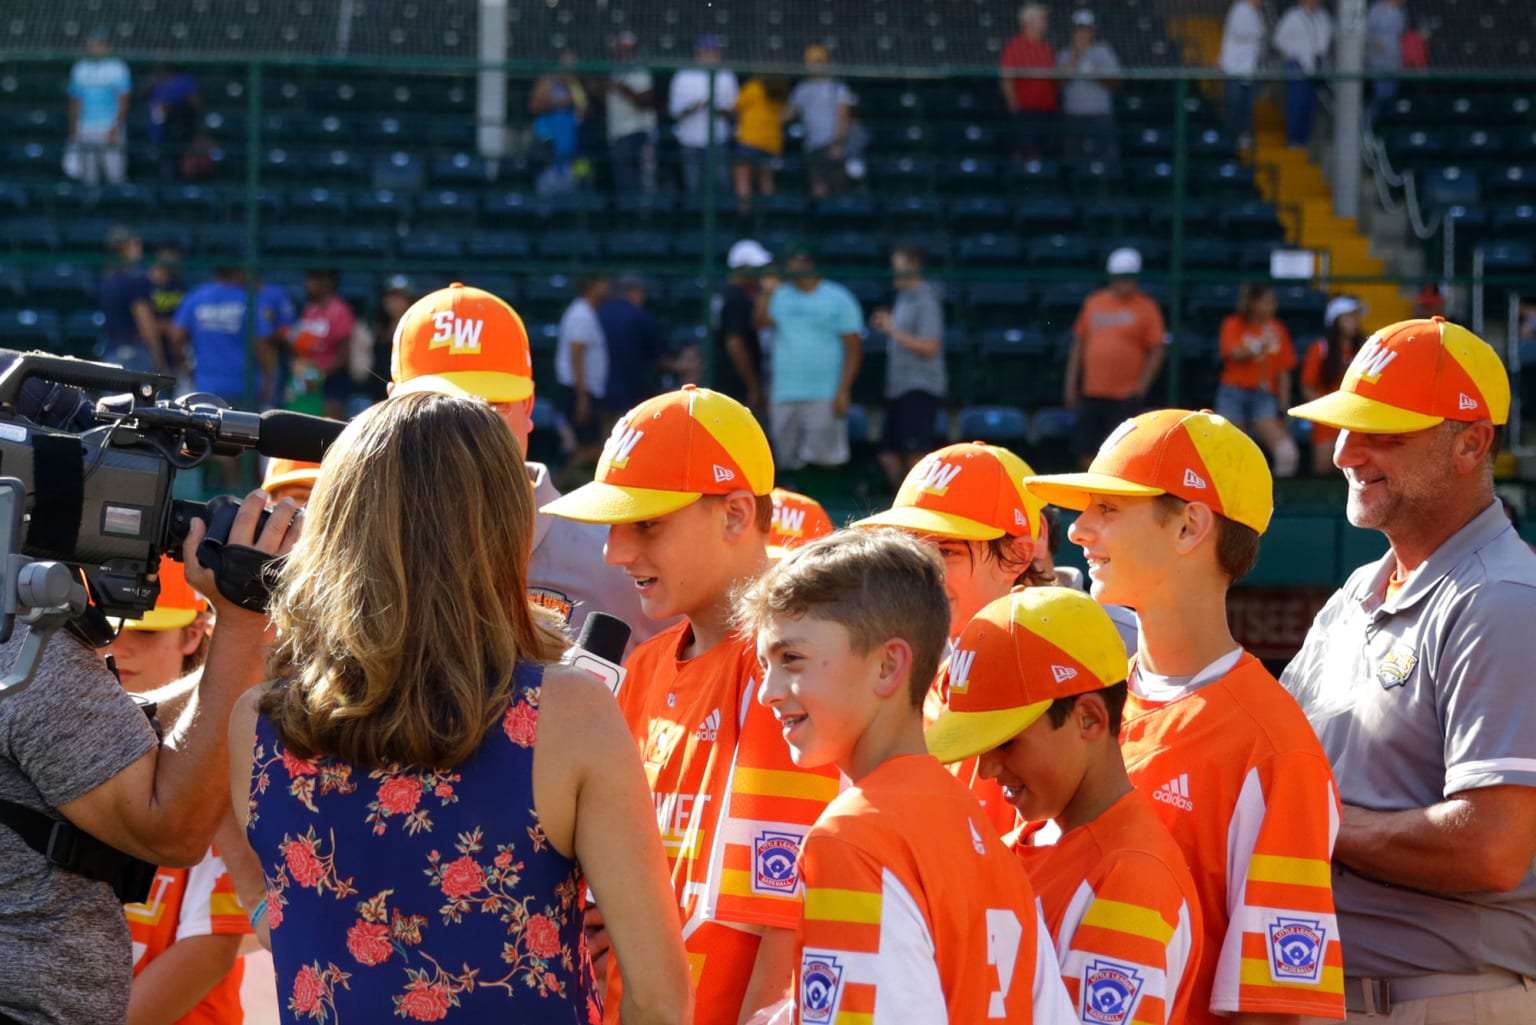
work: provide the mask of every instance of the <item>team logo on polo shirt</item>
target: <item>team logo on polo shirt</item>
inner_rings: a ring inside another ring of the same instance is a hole
[[[557,590],[545,587],[530,587],[528,591],[530,600],[533,605],[558,613],[564,623],[569,623],[575,602],[571,596]]]
[[[1080,1019],[1086,1025],[1123,1025],[1131,1021],[1146,981],[1135,966],[1103,958],[1096,958],[1084,967],[1082,977]]]
[[[752,886],[755,893],[779,896],[792,895],[798,883],[797,871],[798,857],[803,838],[802,834],[779,831],[765,831],[757,834],[754,840],[754,871]]]
[[[1278,983],[1317,983],[1320,978],[1328,933],[1320,920],[1278,916],[1268,927],[1271,978]]]
[[[842,976],[844,968],[834,955],[807,949],[802,955],[800,994],[800,1020],[807,1025],[829,1025],[836,1019]]]
[[[1382,687],[1389,690],[1404,685],[1416,666],[1418,659],[1408,647],[1399,644],[1393,648],[1376,668],[1375,677]]]

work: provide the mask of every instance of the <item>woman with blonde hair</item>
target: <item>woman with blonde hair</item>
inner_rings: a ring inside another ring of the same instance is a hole
[[[259,930],[269,931],[285,1020],[597,1023],[601,1013],[583,933],[584,882],[600,899],[625,984],[620,1021],[672,1023],[691,1019],[691,986],[669,884],[646,779],[616,704],[594,676],[555,663],[567,641],[526,599],[535,506],[520,451],[491,407],[474,400],[424,393],[397,396],[361,414],[328,452],[307,512],[308,528],[284,566],[271,608],[280,639],[272,657],[273,683],[238,707],[231,724],[234,803],[266,873],[268,898],[251,916]]]

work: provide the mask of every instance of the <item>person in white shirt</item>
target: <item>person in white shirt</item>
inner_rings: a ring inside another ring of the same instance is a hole
[[[558,384],[557,405],[575,433],[577,447],[571,458],[574,465],[595,465],[605,436],[600,410],[607,386],[609,356],[606,337],[596,311],[609,294],[609,281],[600,275],[579,279],[576,298],[569,304],[560,321],[555,359],[555,370]]]
[[[1267,34],[1261,0],[1235,0],[1226,17],[1219,59],[1219,67],[1227,77],[1224,86],[1224,110],[1226,127],[1239,149],[1248,149],[1252,142],[1253,109],[1257,85],[1253,78],[1262,63]]]
[[[1327,62],[1331,51],[1333,26],[1331,16],[1321,7],[1321,0],[1301,0],[1280,18],[1271,42],[1282,57],[1285,71],[1310,75],[1322,69]],[[1310,141],[1317,102],[1317,84],[1308,78],[1295,77],[1286,83],[1286,145],[1294,147],[1306,147]]]
[[[606,94],[607,132],[616,191],[622,194],[650,193],[656,190],[656,146],[657,120],[653,77],[648,69],[638,64],[636,52],[638,41],[633,32],[623,31],[617,37],[614,44],[615,61],[627,67],[616,69],[610,77]]]
[[[679,70],[670,82],[668,112],[674,123],[673,130],[680,148],[685,189],[691,194],[700,192],[704,182],[711,136],[716,150],[714,157],[719,188],[729,189],[727,174],[730,157],[728,146],[732,131],[726,115],[734,111],[738,92],[737,78],[731,70],[717,68],[721,58],[720,44],[716,35],[700,35],[696,45],[696,60],[704,67]],[[714,81],[714,114],[709,111],[711,73]]]

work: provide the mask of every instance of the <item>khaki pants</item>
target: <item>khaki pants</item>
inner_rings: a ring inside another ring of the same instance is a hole
[[[1531,1025],[1536,1022],[1536,981],[1528,980],[1523,984],[1492,990],[1394,1003],[1388,1015],[1369,1015],[1362,1012],[1349,1012],[1346,1025]]]

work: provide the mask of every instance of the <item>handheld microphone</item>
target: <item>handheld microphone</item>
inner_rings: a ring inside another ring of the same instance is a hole
[[[587,616],[575,646],[567,650],[562,662],[583,669],[602,680],[616,696],[625,676],[625,670],[621,664],[632,629],[626,622],[606,613],[594,611]]]

